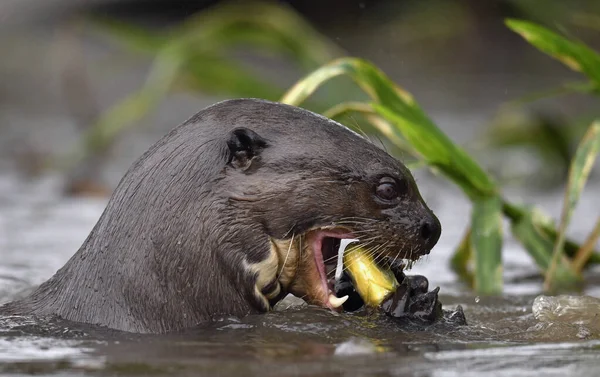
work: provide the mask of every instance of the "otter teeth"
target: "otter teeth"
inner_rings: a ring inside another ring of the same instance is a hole
[[[344,296],[339,298],[332,294],[330,294],[329,297],[329,303],[333,308],[337,308],[341,306],[348,300],[349,296],[347,295]]]

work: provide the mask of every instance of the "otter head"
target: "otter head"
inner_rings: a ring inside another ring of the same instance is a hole
[[[228,145],[229,158],[219,185],[227,199],[227,209],[223,216],[236,216],[237,221],[255,232],[269,250],[259,259],[247,264],[247,269],[255,275],[255,295],[268,306],[289,292],[313,304],[333,308],[342,305],[332,294],[333,274],[340,238],[357,238],[361,246],[371,251],[377,261],[399,259],[416,260],[429,252],[439,239],[441,231],[440,222],[424,202],[409,170],[400,162],[364,138],[339,124],[314,113],[294,107],[262,101],[239,100],[235,120],[229,122],[238,125],[229,132]]]

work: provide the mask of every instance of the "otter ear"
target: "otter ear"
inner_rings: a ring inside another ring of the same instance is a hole
[[[266,140],[250,129],[241,127],[234,129],[231,133],[228,141],[227,142],[230,152],[228,162],[230,164],[236,168],[240,168],[244,169],[248,167],[254,157],[260,154],[261,150],[268,146]]]

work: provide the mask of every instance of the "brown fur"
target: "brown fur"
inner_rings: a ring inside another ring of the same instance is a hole
[[[434,224],[437,220],[423,202],[409,172],[401,163],[353,132],[323,117],[295,107],[259,100],[241,99],[221,102],[205,109],[172,131],[153,146],[129,169],[114,192],[103,214],[79,250],[54,276],[40,286],[31,296],[0,308],[2,314],[56,315],[69,320],[105,326],[126,331],[158,333],[191,327],[216,315],[242,315],[266,311],[272,303],[284,295],[294,279],[295,270],[287,267],[277,294],[266,297],[259,292],[283,265],[281,254],[274,256],[271,242],[290,239],[315,227],[344,222],[360,231],[377,235],[390,251],[410,250],[422,253],[432,245],[418,237],[423,218]],[[408,191],[396,205],[383,206],[373,199],[373,187],[382,173],[407,181]],[[350,224],[349,219],[360,219],[358,223]]]

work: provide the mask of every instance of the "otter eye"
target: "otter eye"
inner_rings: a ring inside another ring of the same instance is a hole
[[[376,188],[376,195],[381,199],[387,201],[391,201],[395,199],[399,196],[400,192],[400,188],[397,182],[392,178],[388,177],[384,177],[380,179],[380,180]]]

